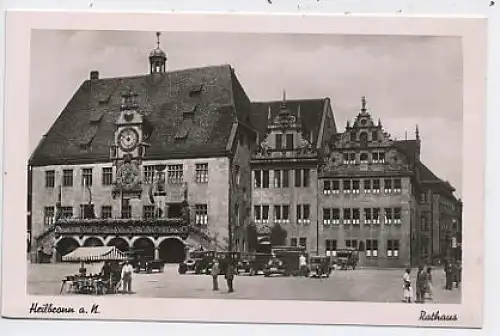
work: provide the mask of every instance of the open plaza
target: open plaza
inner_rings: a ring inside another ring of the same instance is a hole
[[[404,273],[404,269],[389,269],[357,268],[353,270],[334,270],[329,278],[284,277],[280,276],[266,277],[262,275],[252,276],[242,274],[235,277],[234,283],[235,293],[228,293],[223,275],[219,276],[220,286],[220,291],[214,292],[212,288],[212,279],[210,275],[178,274],[176,264],[167,264],[163,272],[150,274],[140,273],[134,274],[132,286],[133,296],[144,298],[187,298],[220,299],[285,300],[346,301],[381,302],[401,302],[403,297],[402,278]],[[35,264],[29,263],[28,268],[28,279],[27,290],[30,295],[59,295],[63,279],[68,275],[78,273],[79,263]],[[449,304],[459,304],[461,300],[461,289],[445,290],[445,276],[443,268],[435,268],[433,274],[434,293],[432,303]],[[415,277],[417,270],[413,269],[411,274],[415,288]],[[75,295],[63,290],[62,295]],[[122,293],[109,296],[121,297]]]

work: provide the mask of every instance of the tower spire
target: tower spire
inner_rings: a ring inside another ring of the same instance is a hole
[[[158,73],[164,73],[166,70],[166,61],[167,59],[166,54],[160,47],[160,40],[161,32],[157,31],[156,34],[157,41],[156,44],[157,44],[156,48],[151,51],[149,55],[150,71],[151,74]]]
[[[363,96],[361,98],[361,111],[362,113],[366,113],[367,112],[366,105],[366,98],[367,97]]]

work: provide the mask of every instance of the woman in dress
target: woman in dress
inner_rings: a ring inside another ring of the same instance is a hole
[[[429,267],[427,269],[427,286],[426,291],[428,295],[427,298],[430,300],[434,299],[433,298],[433,293],[432,274],[432,269],[433,268]]]
[[[407,268],[403,277],[403,301],[407,303],[411,303],[412,293],[411,279],[410,277],[411,269],[409,268]]]

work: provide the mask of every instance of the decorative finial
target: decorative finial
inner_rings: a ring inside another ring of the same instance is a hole
[[[349,119],[346,124],[346,129],[350,128],[350,124]]]
[[[361,98],[361,111],[362,113],[366,113],[367,109],[366,108],[366,98],[367,97],[363,96]]]
[[[268,120],[271,120],[271,107],[269,104],[268,109]]]
[[[417,140],[420,140],[419,130],[418,123],[416,126],[415,135]]]
[[[283,104],[286,104],[286,91],[284,88],[283,93]]]
[[[157,39],[157,47],[159,50],[160,46],[160,38],[161,32],[157,31],[156,33]]]
[[[300,123],[301,117],[301,107],[299,103],[298,108],[297,115],[297,119]]]
[[[380,118],[378,120],[378,126],[381,127],[382,126]]]
[[[408,140],[407,133],[406,129],[405,132],[405,140]]]

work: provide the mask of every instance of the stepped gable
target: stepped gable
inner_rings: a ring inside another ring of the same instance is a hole
[[[304,132],[312,132],[313,140],[311,145],[315,147],[317,142],[325,106],[328,102],[326,98],[322,99],[306,99],[298,100],[294,99],[290,100],[286,99],[286,105],[290,114],[294,116],[302,124]],[[260,139],[264,139],[268,125],[269,115],[269,110],[271,113],[271,121],[277,116],[281,109],[283,102],[282,100],[275,100],[277,101],[259,102],[252,102],[250,119],[253,126],[258,130]],[[298,113],[300,105],[300,118]]]
[[[32,155],[29,163],[34,166],[57,164],[76,164],[109,161],[110,145],[114,143],[115,122],[119,116],[123,93],[130,89],[137,94],[136,100],[138,109],[145,119],[145,132],[149,133],[147,141],[150,145],[146,153],[146,159],[167,158],[178,158],[225,155],[233,123],[250,124],[251,104],[230,65],[220,65],[130,77],[95,79],[86,80],[76,92]],[[181,131],[184,136],[178,136]]]

